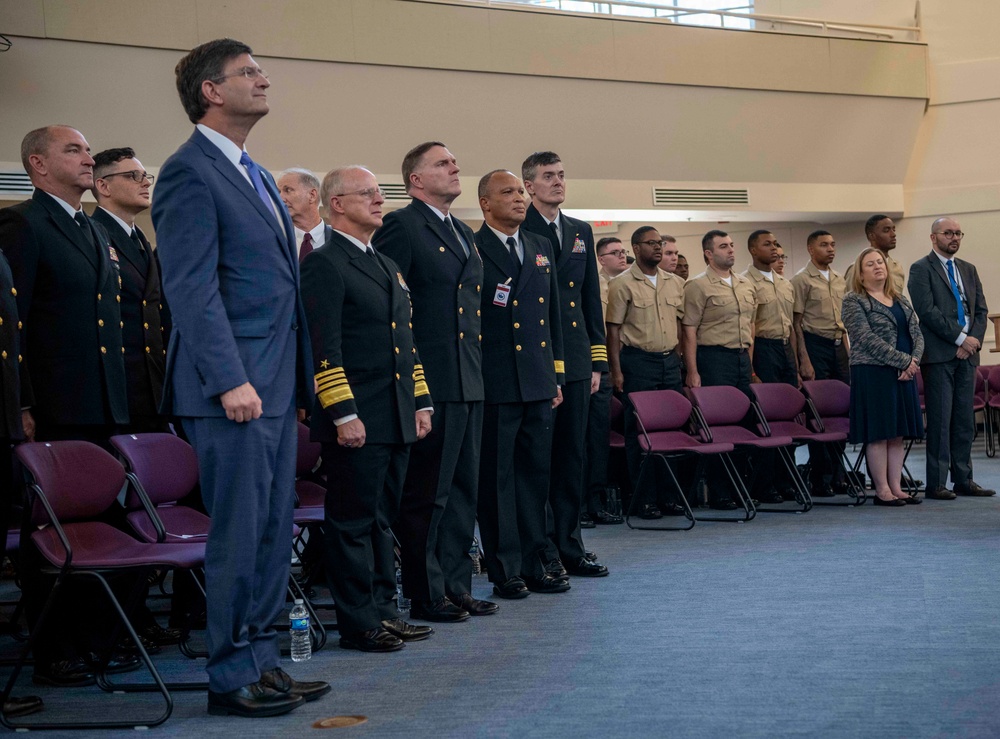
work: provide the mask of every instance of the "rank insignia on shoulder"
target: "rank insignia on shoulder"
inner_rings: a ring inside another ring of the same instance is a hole
[[[572,253],[586,253],[586,245],[584,241],[578,237],[575,238],[572,250]]]
[[[116,249],[112,246],[108,246],[110,258],[113,262],[119,262],[119,258]]]
[[[399,283],[403,290],[409,292],[409,288],[400,272],[397,272],[397,278]]]
[[[550,262],[547,256],[543,254],[536,254],[536,266],[540,267],[543,266],[549,266]]]

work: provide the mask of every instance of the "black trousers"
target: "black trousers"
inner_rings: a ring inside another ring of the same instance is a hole
[[[521,403],[485,404],[484,411],[478,506],[478,517],[487,570],[490,581],[500,584],[515,576],[541,576],[544,571],[543,557],[548,544],[546,534],[546,504],[549,488],[553,425],[551,400]]]
[[[580,526],[580,517],[583,507],[584,489],[586,477],[586,436],[590,398],[590,379],[567,382],[562,389],[563,401],[555,411],[548,509],[551,516],[550,542],[546,552],[549,559],[558,558],[568,561],[575,561],[585,555]]]
[[[806,350],[814,369],[816,380],[835,379],[850,384],[849,356],[845,345],[830,339],[803,331]],[[824,445],[812,443],[809,447],[810,457],[810,477],[813,486],[822,485],[840,476],[840,465],[835,462],[844,448],[843,444]]]
[[[458,596],[471,592],[472,561],[469,555],[475,528],[483,411],[483,402],[438,402],[434,406],[431,432],[412,446],[398,518],[392,526],[401,547],[403,587],[406,596],[414,600],[435,601],[447,595]]]
[[[754,343],[754,350],[752,363],[754,372],[763,383],[770,383],[783,382],[794,386],[798,385],[795,360],[790,342],[786,340],[769,339],[757,337]]]
[[[926,489],[930,491],[947,484],[949,472],[953,484],[966,485],[972,477],[971,449],[975,433],[974,412],[972,408],[976,368],[968,359],[962,360],[956,357],[948,361],[922,365],[927,422],[927,470]]]
[[[677,352],[653,353],[630,347],[622,346],[619,360],[623,376],[623,394],[625,442],[626,457],[633,488],[633,495],[638,496],[637,503],[641,505],[654,502],[656,490],[663,488],[659,483],[664,472],[655,465],[656,475],[647,474],[641,490],[636,487],[641,463],[641,454],[638,438],[639,431],[633,406],[628,397],[628,393],[651,390],[674,390],[682,393],[681,364]]]
[[[603,509],[602,496],[609,482],[609,474],[608,470],[609,456],[610,407],[613,390],[608,372],[603,372],[598,392],[591,394],[589,399],[587,429],[587,472],[586,476],[584,510],[592,515],[596,514]]]
[[[394,543],[389,523],[397,516],[410,450],[409,445],[367,443],[359,448],[347,449],[336,443],[322,443],[323,468],[327,481],[324,529],[326,575],[336,607],[337,621],[342,634],[365,631],[379,626],[382,620],[397,618],[399,614],[395,601]]]

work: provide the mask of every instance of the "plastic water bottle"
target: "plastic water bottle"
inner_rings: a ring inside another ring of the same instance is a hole
[[[396,567],[396,598],[398,610],[404,615],[409,612],[411,603],[410,599],[405,597],[403,593],[401,567]]]
[[[482,561],[480,555],[479,540],[475,537],[474,537],[468,553],[472,561],[473,571],[473,575],[478,575],[482,574]]]
[[[294,662],[302,662],[310,659],[312,655],[312,649],[310,629],[310,618],[302,599],[295,599],[290,615],[291,657]]]

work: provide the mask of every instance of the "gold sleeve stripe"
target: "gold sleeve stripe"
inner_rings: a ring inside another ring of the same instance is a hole
[[[328,380],[321,383],[317,383],[317,392],[335,388],[349,386],[349,384],[346,379],[340,379],[338,380]]]
[[[606,346],[602,345],[594,345],[591,347],[592,361],[606,361],[608,357]]]
[[[564,374],[565,372],[564,365],[564,361],[560,360],[554,360],[555,368],[555,372],[558,374]]]
[[[335,367],[315,374],[314,377],[317,382],[321,382],[326,379],[336,377],[343,378],[345,375],[342,367]]]
[[[429,395],[429,389],[425,381],[421,380],[415,380],[414,393],[414,397],[419,397]]]
[[[354,397],[350,387],[345,385],[345,386],[322,391],[318,393],[318,397],[323,408],[326,408],[334,404],[348,400],[353,399]]]

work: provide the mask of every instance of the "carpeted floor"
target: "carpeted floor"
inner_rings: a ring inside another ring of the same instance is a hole
[[[209,718],[203,693],[176,693],[173,715],[156,736],[309,736],[313,722],[329,716],[361,714],[368,723],[332,732],[345,736],[680,737],[1000,737],[1000,498],[961,498],[902,508],[816,508],[802,515],[761,514],[747,524],[701,523],[688,533],[638,532],[614,525],[584,532],[587,543],[611,569],[611,577],[595,580],[574,578],[571,592],[502,603],[500,614],[453,625],[437,625],[434,637],[385,656],[339,650],[333,633],[330,644],[305,665],[285,665],[295,677],[330,680],[332,694],[278,719]],[[96,689],[40,690],[23,677],[18,691],[44,694],[49,717],[70,708],[92,714],[131,711],[142,698],[105,695]],[[156,659],[169,677],[199,678],[197,665],[166,651]],[[976,447],[976,480],[1000,488],[1000,461],[984,457],[981,438]],[[914,475],[923,477],[922,452],[917,448],[909,461]],[[480,576],[475,583],[476,596],[490,597],[490,585]]]

